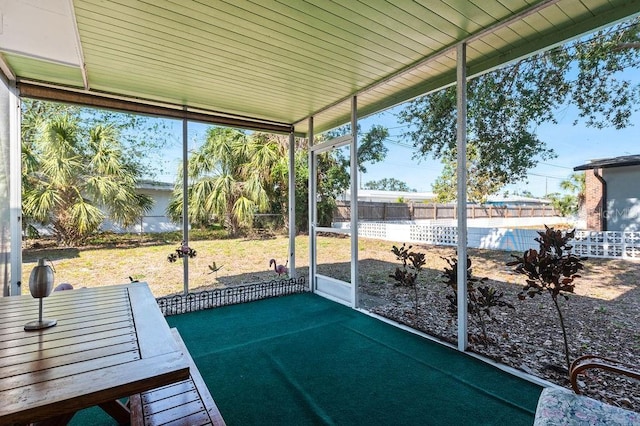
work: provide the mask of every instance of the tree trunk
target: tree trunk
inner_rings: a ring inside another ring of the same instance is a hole
[[[563,318],[562,313],[557,300],[557,297],[552,297],[555,306],[559,316],[563,336],[565,352],[565,357],[567,369],[568,374],[570,370],[570,364],[569,351],[567,335]]]

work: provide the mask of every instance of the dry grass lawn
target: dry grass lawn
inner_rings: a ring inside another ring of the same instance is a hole
[[[27,283],[30,271],[36,264],[38,258],[49,258],[54,264],[56,284],[67,282],[78,287],[94,287],[128,282],[130,278],[148,282],[156,297],[183,291],[183,276],[182,261],[169,263],[166,257],[178,247],[178,243],[135,242],[102,247],[25,249],[23,253],[23,283]],[[189,245],[197,251],[197,256],[189,260],[190,290],[239,285],[269,280],[279,277],[268,264],[273,257],[280,264],[285,262],[288,254],[288,238],[283,236],[262,239],[227,239],[194,241]],[[640,262],[593,258],[588,261],[582,278],[577,281],[576,295],[611,301],[636,288],[640,275]],[[394,269],[397,263],[391,251],[392,242],[361,238],[358,249],[361,285],[375,293],[375,285],[383,287],[393,282],[388,276]],[[320,237],[318,243],[318,268],[321,273],[348,281],[350,270],[350,242],[349,238]],[[509,252],[470,249],[469,254],[473,261],[474,275],[483,276],[506,283],[521,285],[523,277],[514,275],[505,263],[510,260]],[[454,248],[417,245],[413,248],[427,253],[426,281],[439,281],[439,275],[446,263],[441,257],[455,256]],[[299,235],[296,239],[296,268],[299,275],[307,274],[309,262],[308,237]],[[222,269],[213,274],[208,267],[214,263]],[[29,292],[25,284],[22,292]]]
[[[182,259],[170,264],[166,257],[175,251],[179,243],[134,242],[130,244],[120,244],[101,247],[24,249],[23,254],[23,271],[22,282],[27,284],[30,272],[36,264],[38,258],[50,259],[54,264],[56,285],[60,283],[70,283],[75,287],[92,287],[117,284],[129,282],[129,277],[148,283],[154,295],[158,297],[183,291],[183,276]],[[288,255],[288,238],[282,236],[260,239],[227,239],[194,241],[189,244],[198,254],[188,261],[191,291],[208,288],[232,286],[271,280],[278,276],[269,264],[272,257],[279,264],[284,264]],[[343,272],[349,273],[350,253],[350,243],[348,238],[320,237],[318,243],[319,270],[330,275],[347,279]],[[389,251],[391,244],[385,241],[363,240],[360,245],[360,258],[382,259],[386,262],[394,262],[394,257]],[[300,236],[296,238],[296,269],[299,275],[308,273],[309,258],[308,237]],[[213,274],[209,267],[214,263],[222,269]],[[28,285],[23,285],[23,293],[28,293]]]

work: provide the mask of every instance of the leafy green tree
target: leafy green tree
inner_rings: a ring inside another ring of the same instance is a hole
[[[308,150],[298,150],[295,155],[295,167],[296,179],[295,183],[296,221],[296,227],[298,232],[307,232],[309,228],[308,211],[309,211],[308,206],[309,201],[308,198],[309,169],[308,160]]]
[[[327,226],[331,223],[336,206],[336,200],[345,189],[349,187],[350,177],[348,170],[348,161],[344,158],[328,152],[318,155],[318,176],[316,188],[316,206],[319,226]],[[306,232],[309,228],[308,215],[309,211],[308,207],[309,197],[308,185],[309,181],[308,146],[306,140],[302,140],[302,144],[295,157],[296,179],[295,189],[296,203],[296,223],[298,232]]]
[[[511,65],[469,80],[467,96],[468,164],[470,199],[477,201],[497,192],[506,185],[525,179],[528,171],[542,161],[555,157],[555,153],[535,133],[535,127],[545,122],[557,122],[553,112],[560,107],[575,106],[587,126],[596,128],[611,127],[619,129],[629,125],[632,113],[639,108],[640,88],[619,77],[621,71],[638,66],[640,55],[639,17],[603,30],[586,39],[577,40],[517,62]],[[399,122],[411,125],[407,135],[418,150],[415,156],[419,158],[431,156],[442,161],[445,167],[434,191],[446,198],[448,194],[455,194],[456,130],[456,88],[450,87],[413,100],[399,114]]]
[[[492,175],[479,168],[477,148],[471,144],[468,148],[467,165],[468,174],[467,179],[467,196],[469,201],[481,203],[485,202],[488,195],[497,191],[499,187],[494,180]],[[447,203],[455,200],[457,195],[456,189],[457,185],[456,174],[456,158],[447,158],[442,160],[443,166],[443,173],[437,178],[432,187],[436,196],[435,200],[439,203]]]
[[[249,167],[257,173],[259,173],[262,184],[266,192],[269,203],[268,209],[269,213],[281,215],[283,224],[288,228],[288,201],[288,180],[289,174],[288,163],[289,136],[265,133],[260,132],[252,135],[251,140],[259,144],[260,147],[251,162]],[[296,146],[300,143],[295,141]],[[295,146],[296,152],[299,150]]]
[[[337,199],[350,185],[350,161],[339,149],[330,152],[321,154],[318,158],[317,198],[318,222],[320,226],[328,226],[332,221]],[[385,160],[388,149],[384,144],[389,135],[388,129],[380,125],[374,125],[368,131],[363,133],[358,124],[358,142],[357,157],[358,171],[366,173],[366,163],[376,163]],[[349,133],[352,125],[348,124],[318,137],[317,144],[325,140],[341,136]]]
[[[389,137],[389,133],[388,129],[380,125],[373,125],[368,131],[363,134],[359,140],[359,146],[357,151],[358,155],[358,168],[361,173],[366,173],[365,163],[377,163],[382,161],[385,159],[389,149],[384,144],[384,140]]]
[[[336,201],[339,197],[350,185],[350,176],[348,166],[348,161],[336,154],[339,152],[326,152],[318,156],[318,164],[317,195],[317,217],[319,226],[329,226],[333,218],[333,214],[336,207]]]
[[[375,181],[370,181],[365,183],[364,186],[365,189],[376,190],[395,191],[418,192],[414,189],[409,187],[407,183],[395,178],[385,178]]]
[[[362,133],[358,124],[358,139],[359,145],[357,150],[358,162],[358,170],[363,173],[366,173],[365,163],[377,163],[384,160],[388,152],[388,148],[384,144],[385,139],[389,137],[388,129],[381,125],[374,125],[366,132]],[[330,139],[342,136],[350,132],[351,126],[352,125],[348,124],[337,128],[320,137],[317,143],[321,142],[325,139]],[[348,167],[349,162],[342,158],[337,159],[342,162]],[[334,155],[340,156],[339,152]]]
[[[289,137],[285,135],[278,135],[263,133],[253,133],[251,139],[274,147],[269,161],[258,161],[253,163],[250,168],[260,175],[270,203],[269,212],[283,215],[283,223],[288,226],[288,193],[289,163],[288,159]],[[336,199],[349,187],[350,179],[349,172],[349,160],[337,151],[324,153],[318,156],[317,205],[319,225],[326,226],[330,224],[336,204]],[[308,141],[304,139],[296,139],[294,145],[295,153],[294,157],[296,174],[296,228],[299,232],[308,230],[308,179],[309,175],[308,160]],[[367,152],[375,148],[374,140],[379,141],[381,136],[369,136],[365,133],[364,138],[369,141],[365,150]],[[368,159],[373,158],[374,154],[364,154]],[[377,135],[383,134],[376,129]],[[316,143],[322,142],[321,138]]]
[[[84,132],[77,117],[60,111],[58,115],[44,119],[28,120],[23,135],[22,173],[23,191],[23,211],[25,217],[52,226],[55,237],[61,244],[72,245],[82,243],[99,228],[107,213],[111,219],[126,226],[136,223],[142,215],[152,207],[152,201],[147,195],[136,194],[136,183],[140,174],[138,169],[123,153],[118,131],[110,125],[97,125]]]
[[[269,144],[275,148],[271,151],[277,155],[270,157],[271,161],[258,161],[252,166],[253,170],[263,169],[260,172],[269,201],[269,212],[273,214],[280,214],[285,227],[289,227],[288,205],[289,201],[288,187],[289,173],[289,136],[264,133],[255,133],[250,137]],[[306,139],[296,138],[294,141],[295,193],[296,223],[296,230],[305,232],[308,228],[308,145]],[[330,182],[318,182],[318,191],[321,195]],[[320,202],[320,211],[331,210],[334,208],[325,206]],[[321,158],[320,163],[324,165]]]
[[[328,226],[332,220],[337,198],[349,187],[350,181],[349,170],[350,164],[349,159],[338,150],[318,155],[317,180],[317,204],[318,221],[321,226]],[[275,138],[280,141],[279,161],[274,165],[270,166],[272,180],[267,184],[271,206],[271,212],[283,214],[284,223],[288,223],[288,136],[282,136],[265,134],[261,137]],[[296,229],[303,232],[308,230],[308,190],[309,176],[308,153],[308,141],[304,139],[296,139],[295,143],[296,199]],[[360,135],[361,144],[358,150],[359,170],[366,171],[362,163],[382,161],[386,157],[387,149],[382,142],[388,137],[388,130],[381,126],[373,126],[370,130]],[[344,126],[325,135],[318,136],[316,144],[321,143],[327,139],[343,135],[349,131],[349,126]]]
[[[563,190],[569,191],[576,194],[579,199],[584,199],[586,187],[586,176],[584,172],[578,173],[573,173],[565,180],[561,181],[560,186]]]

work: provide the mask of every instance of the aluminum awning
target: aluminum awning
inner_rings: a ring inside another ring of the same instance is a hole
[[[316,133],[350,121],[350,98],[357,94],[359,115],[364,116],[455,82],[456,46],[466,41],[468,73],[470,77],[640,12],[640,0],[445,0],[441,1],[383,0],[286,0],[232,1],[210,0],[191,1],[185,0],[4,0],[0,2],[2,21],[0,36],[0,67],[10,80],[15,80],[23,96],[86,103],[91,99],[100,106],[180,117],[186,110],[193,113],[192,119],[286,132],[294,125],[296,133],[307,134],[308,118],[313,115]]]

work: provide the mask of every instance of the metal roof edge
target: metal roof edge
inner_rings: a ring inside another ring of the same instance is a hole
[[[640,155],[630,155],[628,156],[624,156],[608,158],[604,159],[594,160],[588,163],[578,166],[574,167],[573,171],[583,171],[592,169],[603,168],[615,168],[620,167],[635,166],[640,165]]]

